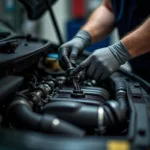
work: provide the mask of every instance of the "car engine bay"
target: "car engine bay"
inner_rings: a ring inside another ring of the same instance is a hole
[[[4,53],[0,53],[0,57],[8,56],[9,54],[8,60],[1,60],[1,66],[2,68],[0,84],[1,89],[0,93],[1,101],[0,107],[1,119],[1,127],[13,131],[32,132],[46,135],[50,138],[52,136],[62,137],[61,142],[66,138],[64,137],[77,138],[96,138],[101,138],[106,140],[103,144],[107,141],[119,139],[127,141],[131,144],[145,147],[149,145],[149,103],[149,91],[150,87],[148,83],[135,75],[126,71],[122,70],[115,73],[107,79],[100,82],[90,79],[86,76],[81,76],[78,81],[80,84],[81,89],[77,90],[74,86],[73,82],[63,70],[57,70],[53,71],[44,68],[48,67],[44,63],[48,53],[49,54],[57,50],[57,47],[47,41],[33,38],[28,36],[16,37],[20,42],[20,46],[16,49],[15,53],[8,54]],[[20,49],[24,48],[29,49],[24,52],[29,52],[20,56]],[[21,58],[16,61],[16,56]],[[30,50],[32,55],[29,55]]]
[[[65,76],[55,76],[55,78],[47,77],[39,82],[34,75],[31,75],[35,81],[31,82],[29,79],[28,83],[27,88],[23,89],[14,97],[14,101],[9,104],[7,113],[10,119],[11,126],[49,133],[69,135],[76,136],[83,136],[87,134],[97,135],[102,134],[109,132],[109,130],[116,129],[114,132],[118,133],[122,132],[126,130],[125,123],[127,126],[127,119],[128,113],[126,99],[126,87],[124,83],[121,78],[117,77],[113,77],[112,80],[114,83],[109,82],[108,85],[105,85],[107,89],[113,83],[112,89],[110,87],[109,92],[103,87],[96,86],[96,81],[86,80],[82,83],[83,94],[73,93],[73,89],[72,84],[68,85],[68,82]],[[110,92],[113,93],[113,88],[115,95],[110,94]],[[111,100],[115,98],[117,100]],[[49,125],[53,125],[50,127]]]
[[[147,149],[150,145],[150,84],[134,74],[121,69],[112,75],[107,79],[99,82],[91,79],[83,73],[77,81],[81,87],[76,87],[71,78],[63,70],[59,69],[54,70],[48,65],[45,62],[49,54],[58,53],[58,46],[47,40],[33,37],[30,35],[15,35],[12,35],[1,37],[0,42],[8,46],[8,42],[17,42],[16,47],[6,47],[5,51],[0,51],[0,66],[1,70],[0,75],[0,130],[0,144],[3,147],[16,147],[28,149],[54,149],[60,150],[66,149],[70,150],[75,148],[80,149],[107,149],[111,150],[113,148],[117,149],[117,146],[123,150],[134,149]],[[83,60],[88,56],[85,54],[79,59]]]

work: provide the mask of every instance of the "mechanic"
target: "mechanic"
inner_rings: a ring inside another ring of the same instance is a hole
[[[150,59],[149,55],[150,47],[150,0],[145,1],[139,0],[103,0],[102,4],[93,12],[88,21],[81,29],[72,40],[62,45],[59,50],[60,54],[59,58],[59,62],[62,68],[66,70],[66,65],[69,63],[75,64],[78,56],[82,53],[84,49],[91,45],[91,44],[103,39],[110,34],[115,27],[119,29],[120,41],[110,46],[96,50],[85,60],[77,67],[76,67],[72,73],[73,76],[78,73],[84,69],[88,76],[97,80],[102,80],[106,78],[114,72],[118,70],[120,66],[124,64],[131,59],[138,58],[136,65],[142,65],[140,62],[143,59],[137,56],[143,56],[147,62],[143,64],[144,68],[147,63],[150,71]],[[143,54],[147,54],[144,57]]]

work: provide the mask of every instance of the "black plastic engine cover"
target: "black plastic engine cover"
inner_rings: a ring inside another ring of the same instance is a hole
[[[78,102],[91,105],[101,105],[108,100],[110,95],[109,95],[108,91],[102,88],[94,87],[90,88],[92,87],[82,87],[83,92],[85,95],[85,97],[83,98],[73,98],[71,95],[72,91],[73,93],[73,88],[71,87],[66,87],[68,88],[64,88],[58,91],[56,95],[52,98],[51,97],[51,101],[67,101]]]

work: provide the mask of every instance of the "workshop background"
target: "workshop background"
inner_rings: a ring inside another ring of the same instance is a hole
[[[32,21],[28,19],[25,11],[21,4],[16,0],[1,0],[0,3],[0,21],[6,24],[10,27],[11,25],[12,30],[19,32],[17,33],[30,34],[34,36],[38,36],[43,38],[50,39],[52,42],[59,43],[53,27],[53,22],[52,24],[51,19],[48,12],[46,12],[39,20],[33,21],[32,19]],[[53,5],[53,10],[57,19],[57,20],[64,42],[70,40],[87,20],[92,11],[98,7],[102,1],[103,0],[59,0]],[[99,42],[91,46],[90,48],[86,49],[89,53],[99,48],[105,47],[114,43],[119,40],[118,35],[117,29],[115,29],[112,33],[112,34],[102,41]],[[126,69],[130,70],[132,69],[128,66],[130,65],[125,65]],[[0,24],[0,30],[3,30],[3,24]]]
[[[35,36],[38,36],[50,39],[53,42],[58,42],[57,35],[56,37],[55,31],[51,22],[50,19],[48,12],[45,13],[39,20],[35,21],[28,20],[24,9],[21,5],[17,0],[1,0],[0,3],[0,11],[1,15],[0,16],[0,20],[11,25],[14,30],[21,33],[31,34]],[[60,29],[62,35],[64,40],[65,41],[69,40],[77,32],[87,19],[91,12],[98,7],[102,0],[59,0],[53,7]],[[109,37],[103,41],[98,44],[100,46],[106,46],[109,44],[113,43],[117,40],[118,40],[117,32],[113,32],[113,34]]]

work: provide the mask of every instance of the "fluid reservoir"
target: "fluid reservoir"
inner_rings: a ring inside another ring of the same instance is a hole
[[[45,62],[49,69],[53,71],[57,71],[61,70],[61,69],[59,65],[58,58],[58,54],[54,53],[52,53],[47,56],[49,57],[47,57]]]

